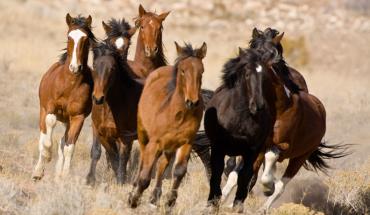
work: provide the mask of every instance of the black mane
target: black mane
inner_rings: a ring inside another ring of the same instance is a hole
[[[286,62],[285,61],[283,55],[283,48],[281,44],[279,42],[279,44],[275,46],[275,47],[277,51],[280,56],[280,58],[279,62],[273,64],[273,67],[276,73],[283,79],[284,83],[288,88],[288,89],[294,93],[296,93],[300,91],[301,90],[298,85],[294,82],[291,80],[289,69]],[[249,43],[250,47],[250,48],[259,50],[265,52],[267,51],[265,47],[266,42],[267,43],[271,43],[273,38],[277,36],[280,32],[275,29],[269,28],[265,28],[264,32],[259,31],[260,35],[255,38],[252,38]]]
[[[244,75],[245,70],[245,66],[252,68],[256,68],[256,62],[260,61],[260,56],[255,49],[246,49],[236,57],[231,59],[227,62],[224,65],[222,73],[223,73],[222,77],[223,85],[230,89],[234,87],[238,81],[242,79]]]
[[[94,46],[97,42],[97,40],[91,29],[92,28],[88,25],[87,20],[86,18],[80,15],[79,15],[75,18],[73,18],[72,24],[82,29],[87,32],[87,36],[88,36],[90,42],[90,46]],[[67,58],[67,50],[65,47],[63,50],[64,52],[60,55],[59,59],[59,63],[64,64]]]
[[[118,20],[113,18],[109,20],[107,24],[111,29],[111,30],[107,35],[108,38],[115,37],[119,37],[121,36],[128,37],[129,35],[128,31],[132,28],[131,27],[129,23],[124,20],[126,19],[122,18],[121,20]]]
[[[183,51],[182,55],[181,55],[176,58],[175,63],[173,67],[172,79],[171,80],[168,84],[167,87],[168,91],[170,94],[175,90],[177,81],[178,65],[181,61],[189,57],[197,57],[196,52],[196,51],[192,46],[191,44],[185,43],[185,47],[183,47],[182,51]]]

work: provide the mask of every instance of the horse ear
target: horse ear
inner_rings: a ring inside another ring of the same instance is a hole
[[[276,45],[280,43],[284,35],[284,32],[282,33],[279,35],[278,35],[272,39],[272,42]]]
[[[71,14],[67,13],[66,18],[66,22],[68,26],[70,26],[72,22],[72,18],[73,19],[70,15]]]
[[[177,55],[180,56],[183,54],[183,50],[181,46],[180,47],[176,41],[174,42],[176,47]]]
[[[140,3],[139,8],[139,15],[140,17],[146,14],[147,12],[146,11]]]
[[[102,20],[102,24],[104,29],[107,35],[108,34],[112,31],[112,28],[103,21]]]
[[[252,33],[252,38],[254,39],[262,35],[260,33],[259,31],[255,26]]]
[[[239,55],[241,55],[245,53],[245,49],[244,51],[241,47],[238,48],[239,52]]]
[[[163,22],[169,14],[171,12],[169,11],[164,13],[163,13],[158,16],[161,21]]]
[[[90,14],[87,19],[86,19],[88,27],[91,28],[92,20],[92,18]]]
[[[204,41],[202,45],[197,51],[197,58],[198,56],[201,60],[202,59],[206,56],[207,50],[207,46],[205,42]]]
[[[132,27],[131,29],[130,27],[130,31],[129,29],[128,34],[130,38],[134,35],[137,29],[136,27]]]

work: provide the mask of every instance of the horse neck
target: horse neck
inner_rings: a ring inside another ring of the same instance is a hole
[[[289,107],[290,101],[291,103],[291,98],[288,96],[284,85],[283,82],[275,71],[269,71],[275,74],[273,75],[272,79],[272,82],[271,82],[274,95],[274,105],[276,110],[276,114],[279,115],[286,111]]]
[[[159,49],[158,52],[154,58],[147,57],[145,54],[145,48],[143,42],[141,38],[141,31],[139,31],[139,34],[137,40],[136,52],[135,53],[134,62],[139,62],[146,68],[147,72],[146,76],[152,71],[159,67],[164,66],[167,64],[165,59],[163,55],[162,38],[162,32],[160,32],[156,43]]]

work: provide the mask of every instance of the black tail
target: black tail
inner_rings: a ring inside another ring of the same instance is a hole
[[[207,106],[208,103],[214,94],[214,91],[206,89],[201,89],[201,95],[203,100],[204,106]]]
[[[193,144],[193,156],[194,154],[194,153],[200,158],[206,170],[208,178],[211,174],[210,157],[211,159],[210,150],[211,145],[210,141],[205,133],[205,131],[198,131]]]
[[[348,151],[350,145],[348,144],[327,145],[326,142],[322,142],[316,150],[310,155],[308,159],[303,166],[304,166],[305,169],[318,172],[317,171],[319,170],[327,174],[327,170],[331,168],[329,164],[328,164],[326,160],[328,159],[332,159],[341,158],[351,154],[351,153],[352,152]]]

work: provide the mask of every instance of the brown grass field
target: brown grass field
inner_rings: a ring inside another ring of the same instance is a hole
[[[353,144],[350,156],[330,162],[333,168],[328,175],[301,170],[288,186],[281,198],[273,207],[272,214],[370,214],[370,25],[370,0],[322,0],[318,1],[300,0],[229,1],[225,0],[178,0],[142,0],[144,7],[153,11],[172,11],[164,23],[164,35],[165,53],[171,63],[175,57],[174,41],[188,41],[198,46],[205,40],[208,45],[203,83],[206,88],[214,89],[219,85],[222,65],[227,59],[235,55],[238,46],[246,47],[253,27],[263,28],[270,26],[285,32],[286,37],[284,44],[288,63],[299,69],[306,78],[310,91],[322,100],[327,110],[327,129],[325,140],[331,143]],[[133,25],[132,19],[136,16],[139,2],[132,0],[62,0],[58,1],[38,0],[0,0],[0,187],[0,214],[59,214],[110,214],[164,214],[164,208],[154,210],[149,208],[147,202],[153,183],[143,196],[141,206],[133,211],[127,207],[127,197],[132,185],[117,187],[112,171],[107,169],[104,153],[98,165],[96,187],[92,188],[85,185],[90,159],[91,133],[91,122],[88,118],[78,141],[72,165],[72,176],[59,183],[54,182],[54,166],[57,154],[55,150],[52,162],[48,164],[43,180],[35,184],[31,179],[31,173],[38,155],[38,85],[42,75],[57,58],[65,46],[66,30],[65,13],[92,15],[95,35],[103,39],[102,20],[125,17]],[[200,159],[195,158],[189,164],[188,173],[181,186],[174,214],[201,214],[206,204],[208,185]],[[253,215],[266,199],[260,191],[261,185],[257,183],[255,192],[245,201],[245,213]],[[55,143],[61,137],[62,131],[60,126],[55,133]],[[135,51],[136,35],[130,50],[130,59]],[[232,214],[227,207],[222,207],[219,214]],[[170,180],[164,183],[164,191],[168,190]]]

